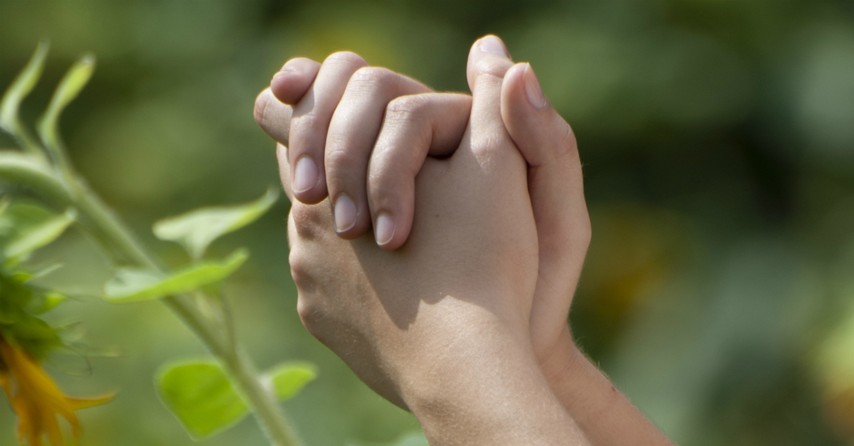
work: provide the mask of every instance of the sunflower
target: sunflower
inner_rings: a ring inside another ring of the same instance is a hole
[[[45,435],[50,446],[60,446],[65,445],[59,419],[64,418],[70,426],[75,440],[80,436],[80,423],[74,411],[106,403],[111,399],[113,395],[91,398],[73,398],[65,395],[52,379],[36,361],[20,348],[13,345],[0,335],[0,384],[7,396],[18,419],[17,435],[20,441],[30,446],[40,446]]]

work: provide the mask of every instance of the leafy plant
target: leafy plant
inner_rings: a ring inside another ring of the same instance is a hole
[[[270,189],[259,199],[242,205],[200,209],[155,223],[154,232],[159,239],[181,243],[192,261],[176,271],[166,269],[106,205],[96,196],[69,161],[58,127],[63,110],[76,98],[91,77],[95,66],[94,56],[84,56],[68,70],[56,89],[47,108],[35,126],[37,137],[20,121],[19,106],[37,84],[48,53],[48,44],[41,43],[24,69],[9,88],[0,103],[0,128],[14,137],[21,150],[0,150],[0,179],[32,190],[49,208],[8,200],[0,202],[0,277],[4,281],[0,293],[0,336],[27,358],[40,358],[62,340],[36,316],[62,301],[62,294],[36,288],[27,282],[31,274],[16,269],[30,253],[58,238],[68,226],[76,225],[94,235],[117,265],[114,277],[105,285],[103,297],[109,302],[124,303],[157,300],[168,306],[210,351],[211,357],[166,364],[156,378],[157,389],[166,406],[175,414],[193,438],[204,438],[226,429],[251,412],[255,416],[273,445],[299,445],[300,441],[277,403],[292,397],[317,374],[310,363],[286,362],[264,373],[259,373],[238,342],[221,284],[249,258],[246,250],[240,249],[224,259],[205,258],[206,248],[219,237],[248,225],[264,214],[279,197]],[[44,432],[53,444],[62,444],[54,432]],[[0,356],[0,371],[9,369]],[[76,430],[76,419],[68,419]]]

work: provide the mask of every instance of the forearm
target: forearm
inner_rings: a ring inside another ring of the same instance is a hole
[[[589,445],[577,424],[566,412],[552,392],[542,374],[530,349],[516,337],[497,327],[468,332],[477,336],[466,336],[450,345],[401,389],[408,405],[422,425],[431,445]]]
[[[608,379],[576,346],[567,331],[561,343],[563,347],[543,368],[550,386],[556,397],[578,424],[592,444],[613,445],[671,445],[670,440],[637,408]]]

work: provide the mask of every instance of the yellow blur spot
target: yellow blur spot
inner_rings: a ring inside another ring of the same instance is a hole
[[[91,398],[73,398],[65,395],[51,378],[26,352],[12,345],[0,335],[0,386],[5,392],[18,419],[17,435],[22,444],[33,446],[41,446],[46,435],[49,446],[61,446],[65,445],[59,419],[64,418],[71,427],[74,441],[78,439],[81,430],[79,421],[75,414],[76,410],[106,403],[113,398],[113,394]]]

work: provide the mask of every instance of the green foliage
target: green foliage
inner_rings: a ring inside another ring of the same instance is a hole
[[[265,374],[265,379],[274,390],[274,392],[279,400],[285,401],[293,397],[308,383],[316,379],[317,375],[316,367],[312,364],[304,362],[287,362],[279,365]]]
[[[95,60],[92,55],[85,55],[72,66],[60,82],[43,116],[38,123],[38,131],[45,145],[57,160],[63,162],[64,155],[60,149],[61,143],[59,132],[59,119],[62,112],[78,95],[88,82],[94,70]]]
[[[194,210],[182,215],[161,220],[154,225],[153,231],[158,238],[179,243],[188,251],[193,259],[201,258],[209,244],[220,237],[243,227],[253,222],[259,218],[274,204],[278,197],[278,193],[273,189],[268,189],[266,193],[257,200],[241,205],[226,207],[213,207]]]
[[[193,438],[200,439],[211,436],[232,426],[241,420],[248,412],[248,407],[244,398],[234,387],[226,372],[217,361],[203,359],[184,361],[164,366],[157,375],[156,383],[160,397],[164,403],[180,421]],[[316,376],[315,368],[309,363],[285,363],[264,375],[273,387],[278,398],[283,401],[291,398]]]
[[[148,269],[130,268],[120,268],[112,279],[105,284],[104,294],[107,300],[118,303],[123,303],[157,299],[167,296],[194,291],[205,286],[221,282],[239,268],[248,258],[248,253],[244,250],[238,250],[221,262],[208,261],[199,263],[169,275]]]
[[[20,105],[23,100],[32,90],[35,86],[43,70],[44,64],[48,51],[48,44],[43,41],[38,46],[28,63],[8,89],[0,102],[0,127],[11,134],[18,132],[22,127],[19,118],[18,113]]]
[[[275,397],[290,398],[316,375],[313,367],[303,364],[286,364],[263,376],[256,375],[250,361],[240,353],[230,314],[220,291],[212,298],[210,291],[240,267],[249,258],[246,249],[239,249],[221,261],[201,259],[208,245],[220,236],[246,226],[264,214],[277,199],[277,194],[270,189],[258,200],[238,206],[203,209],[157,223],[155,233],[163,239],[177,241],[185,246],[195,261],[192,265],[174,272],[165,271],[147,250],[87,186],[68,160],[59,132],[59,118],[65,108],[75,99],[91,77],[94,69],[94,57],[86,55],[74,64],[61,80],[37,126],[42,143],[32,140],[19,117],[20,103],[38,82],[47,52],[47,45],[43,43],[0,103],[0,127],[10,133],[29,154],[0,152],[0,179],[24,186],[69,210],[59,216],[40,206],[0,201],[0,331],[4,340],[22,347],[28,354],[40,359],[51,349],[63,344],[59,334],[38,316],[66,300],[61,294],[41,289],[30,282],[35,276],[22,270],[6,271],[16,267],[34,251],[56,240],[76,219],[77,212],[108,253],[123,263],[130,261],[132,266],[118,268],[114,277],[105,284],[103,297],[112,302],[131,302],[162,299],[195,331],[218,358],[169,366],[157,378],[163,399],[194,437],[201,438],[233,424],[250,412],[250,407],[267,428],[265,432],[275,444],[298,445],[298,440],[277,408],[267,402]]]
[[[193,437],[197,439],[205,438],[233,425],[242,419],[247,413],[247,405],[234,388],[231,382],[219,363],[211,360],[199,360],[167,365],[157,374],[156,383],[161,399]]]
[[[73,106],[63,112],[63,124],[75,123],[62,136],[81,144],[73,155],[95,187],[109,188],[109,201],[143,226],[197,203],[258,195],[275,178],[270,141],[251,120],[252,98],[289,56],[302,55],[320,60],[334,50],[349,49],[438,89],[465,91],[465,56],[476,35],[498,32],[517,59],[530,61],[550,101],[568,119],[578,137],[595,237],[572,313],[574,331],[587,353],[679,444],[852,444],[837,436],[846,426],[833,425],[817,379],[831,363],[850,359],[851,334],[836,334],[826,362],[812,363],[826,333],[844,316],[841,303],[854,296],[835,291],[851,280],[854,263],[854,152],[851,136],[854,35],[850,1],[696,1],[633,2],[624,0],[515,2],[508,0],[364,2],[297,0],[290,2],[211,0],[202,8],[189,2],[0,1],[1,20],[0,91],[13,79],[41,34],[53,37],[52,60],[74,61],[80,48],[96,50],[100,71],[85,90],[86,108]],[[275,364],[278,351],[293,351],[322,363],[323,380],[317,384],[324,401],[302,404],[293,412],[309,444],[342,445],[347,438],[390,439],[415,426],[415,420],[373,396],[321,347],[299,332],[283,250],[256,248],[283,242],[280,228],[270,224],[268,233],[233,234],[237,246],[252,243],[252,280],[234,287],[238,331],[267,347],[254,349],[265,363]],[[124,389],[113,410],[86,426],[87,443],[135,446],[186,444],[184,434],[170,418],[156,416],[142,385]],[[86,305],[87,318],[116,318],[116,343],[143,338],[172,347],[134,353],[94,372],[94,378],[141,376],[174,351],[195,349],[196,341],[168,323],[132,324],[137,308]],[[803,263],[796,267],[819,285],[784,301],[763,289],[795,277],[777,262],[739,263],[758,241],[778,243]],[[205,445],[266,444],[250,426],[240,426]],[[0,171],[11,165],[49,182],[45,167],[13,153],[0,153]],[[88,276],[101,278],[102,262],[72,253],[70,259]],[[13,422],[0,411],[0,444],[12,444]],[[48,99],[36,89],[20,110],[35,113]],[[50,64],[43,79],[58,79],[64,67]],[[727,278],[736,271],[744,275],[742,282]]]
[[[56,240],[74,221],[72,212],[56,215],[44,208],[33,204],[2,201],[0,205],[0,256],[3,260],[0,266],[0,334],[3,338],[20,346],[32,356],[41,359],[52,349],[62,346],[63,342],[58,331],[43,320],[40,316],[65,301],[65,296],[60,293],[34,285],[31,280],[38,275],[28,272],[20,267],[20,263],[32,253]]]
[[[10,273],[0,269],[0,334],[5,339],[18,345],[35,358],[42,359],[50,350],[64,345],[58,331],[38,316],[51,309],[64,300],[64,296],[55,292],[42,289],[29,283],[31,275],[21,272]]]
[[[30,204],[17,203],[0,210],[0,253],[5,262],[15,264],[39,248],[47,245],[58,238],[75,220],[75,213],[71,209],[60,215],[55,215],[43,207]]]

